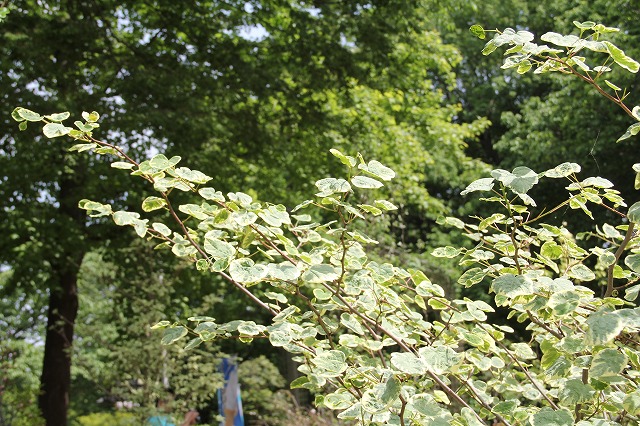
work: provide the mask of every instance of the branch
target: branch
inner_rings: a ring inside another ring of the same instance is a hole
[[[613,277],[615,265],[619,262],[624,250],[633,236],[634,234],[634,228],[635,224],[630,221],[627,232],[623,240],[615,253],[615,261],[608,267],[607,272],[607,287],[605,292],[604,297],[610,297],[613,293],[614,289],[613,281],[614,277]]]

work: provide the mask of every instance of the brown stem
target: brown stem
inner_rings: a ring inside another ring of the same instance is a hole
[[[614,268],[618,262],[631,238],[633,237],[635,224],[631,221],[628,226],[627,232],[623,240],[615,253],[615,259],[614,263],[609,266],[607,272],[607,287],[604,296],[605,298],[611,296],[614,290],[613,280]]]
[[[551,334],[559,340],[560,340],[564,337],[560,332],[556,332],[533,316],[533,314],[528,310],[526,311],[530,320],[537,325],[541,327]]]

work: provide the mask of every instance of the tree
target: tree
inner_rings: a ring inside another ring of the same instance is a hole
[[[38,2],[28,0],[12,2],[11,12],[2,24],[0,95],[7,104],[20,104],[35,109],[82,111],[80,105],[90,104],[109,117],[111,135],[138,154],[150,149],[177,150],[196,165],[215,164],[221,189],[241,181],[248,191],[275,188],[278,199],[300,197],[312,170],[327,170],[321,156],[308,155],[338,139],[372,147],[393,165],[402,160],[398,148],[414,159],[411,176],[403,184],[410,202],[435,216],[444,206],[440,195],[422,190],[421,181],[438,182],[434,167],[425,169],[423,160],[442,167],[450,154],[465,162],[467,170],[480,166],[463,155],[463,137],[475,135],[482,125],[459,126],[449,123],[457,108],[443,105],[439,95],[431,93],[431,87],[455,82],[449,66],[458,56],[433,33],[424,34],[429,22],[423,5],[410,2],[362,1],[303,3],[216,1],[193,3],[189,8],[166,1],[150,6],[144,1],[118,2],[105,0],[89,4],[75,1]],[[12,281],[6,288],[38,298],[49,296],[40,406],[48,425],[65,424],[75,320],[78,307],[77,274],[90,244],[101,241],[117,246],[127,245],[127,238],[93,221],[87,222],[75,207],[82,196],[103,195],[125,207],[137,189],[123,185],[124,179],[104,181],[109,165],[104,160],[73,156],[59,147],[47,146],[33,154],[34,132],[21,135],[3,134],[0,139],[3,182],[0,192],[1,218],[7,231],[0,236],[0,262],[12,268]],[[409,54],[416,43],[428,43],[432,48],[418,57]],[[244,36],[248,28],[265,28],[263,39]],[[458,166],[450,162],[444,170],[456,177]],[[281,173],[273,176],[269,170],[274,158]],[[397,137],[398,145],[390,146],[385,141]],[[365,113],[358,107],[363,105],[374,109]]]
[[[505,338],[514,329],[484,322],[493,308],[483,301],[444,298],[444,290],[421,271],[371,261],[365,248],[376,242],[353,225],[358,219],[367,220],[397,208],[377,191],[397,174],[378,161],[349,156],[335,149],[330,152],[346,167],[345,178],[326,178],[316,181],[316,196],[288,212],[283,206],[256,202],[242,191],[225,195],[208,185],[212,177],[178,165],[181,159],[160,154],[137,163],[118,146],[95,138],[89,128],[99,117],[87,114],[79,132],[63,125],[63,114],[43,118],[46,134],[56,127],[55,137],[69,135],[81,143],[75,149],[115,155],[114,167],[129,170],[152,185],[156,194],[142,200],[142,211],[167,210],[174,220],[165,224],[142,219],[138,212],[114,210],[111,205],[83,199],[78,206],[94,217],[112,217],[117,226],[132,226],[140,237],[151,237],[201,271],[218,274],[274,317],[268,326],[244,319],[221,324],[208,317],[191,318],[179,324],[164,320],[153,327],[164,329],[163,343],[172,345],[189,335],[185,350],[212,340],[234,336],[248,342],[256,338],[268,338],[271,343],[298,355],[305,375],[291,385],[323,390],[315,402],[341,412],[338,417],[364,424],[486,424],[487,417],[505,424],[560,425],[638,422],[639,410],[638,375],[640,355],[635,337],[640,327],[640,311],[635,302],[639,291],[638,239],[633,229],[640,223],[640,201],[628,207],[609,180],[599,177],[579,178],[580,166],[568,161],[539,174],[526,167],[498,169],[468,185],[461,195],[478,192],[491,194],[486,200],[500,211],[468,223],[456,218],[443,218],[443,223],[464,231],[476,247],[441,247],[431,253],[437,258],[459,258],[460,266],[471,266],[458,282],[469,287],[489,278],[497,306],[506,306],[519,321],[527,321],[537,355],[527,343],[511,343]],[[508,47],[505,67],[515,67],[519,73],[559,73],[582,79],[622,109],[633,122],[619,140],[629,139],[640,130],[640,107],[628,108],[615,83],[600,84],[609,68],[620,67],[637,74],[640,64],[605,38],[619,30],[589,21],[575,23],[580,36],[547,32],[540,37],[551,46],[537,44],[529,31],[499,30],[482,51],[487,55],[501,47]],[[568,228],[542,222],[545,216],[566,206],[592,217],[592,208],[604,208],[625,219],[620,223],[598,223],[586,248],[580,246]],[[531,194],[542,179],[567,181],[568,200],[557,206],[539,209]],[[333,221],[315,224],[306,212],[312,206],[332,213]],[[197,195],[200,201],[174,206],[172,192]],[[17,107],[13,118],[24,123],[34,112]],[[254,291],[259,284],[270,289],[261,300]],[[487,33],[481,26],[472,26],[471,31],[483,39]],[[438,315],[433,321],[425,317],[425,310]],[[585,283],[602,290],[601,298]],[[640,176],[640,163],[632,168]]]
[[[479,139],[479,146],[472,143],[470,154],[484,159],[497,167],[508,169],[524,164],[535,170],[543,170],[554,166],[559,156],[565,160],[580,163],[588,174],[606,175],[624,193],[633,189],[633,180],[625,171],[633,164],[633,146],[621,145],[615,151],[609,148],[611,142],[618,138],[617,129],[625,127],[625,117],[610,107],[607,100],[577,80],[569,80],[551,74],[539,79],[526,75],[519,76],[514,69],[504,71],[499,68],[502,62],[500,57],[485,57],[465,34],[466,28],[475,23],[489,23],[499,28],[510,27],[540,34],[552,31],[563,33],[572,31],[572,22],[590,20],[609,23],[629,30],[611,35],[612,42],[627,46],[626,51],[629,56],[638,57],[637,44],[638,34],[634,25],[640,13],[636,5],[626,1],[570,1],[545,1],[540,2],[510,1],[483,5],[475,8],[472,3],[451,11],[456,26],[443,31],[445,41],[459,47],[464,59],[456,73],[460,79],[460,89],[450,93],[463,104],[462,118],[486,116],[492,123]],[[637,76],[614,68],[608,78],[627,90],[629,104],[637,103],[636,97]],[[540,201],[547,200],[551,204],[562,202],[562,196],[556,191],[548,190]],[[558,224],[563,220],[561,213],[556,219]],[[590,227],[589,221],[584,221],[584,227]],[[583,220],[581,216],[571,220]]]

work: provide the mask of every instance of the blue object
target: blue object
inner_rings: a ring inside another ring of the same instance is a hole
[[[167,416],[153,416],[147,419],[147,421],[149,425],[154,426],[175,426],[175,424],[171,422]]]
[[[242,404],[238,379],[238,367],[234,358],[223,358],[222,362],[219,368],[224,377],[225,383],[223,389],[218,389],[218,402],[220,414],[224,419],[220,426],[244,426],[244,420],[242,408]],[[233,416],[233,422],[229,416]]]

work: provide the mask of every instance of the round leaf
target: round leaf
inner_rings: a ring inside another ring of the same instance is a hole
[[[230,258],[235,255],[236,249],[230,244],[224,241],[218,239],[214,237],[212,231],[209,231],[205,236],[204,246],[204,250],[209,254],[216,260],[221,259]]]
[[[414,375],[421,375],[426,373],[427,367],[422,359],[418,357],[412,353],[392,353],[390,363],[398,370],[404,373]]]
[[[352,178],[351,183],[356,187],[366,189],[373,189],[382,187],[383,185],[382,183],[375,179],[364,176],[359,175]]]
[[[240,283],[250,283],[262,280],[266,275],[267,271],[265,266],[261,265],[256,265],[253,260],[246,258],[239,259],[236,259],[232,261],[229,267],[229,273],[234,280]]]
[[[336,350],[329,350],[321,353],[310,361],[321,370],[320,375],[324,377],[336,377],[338,376],[347,369],[346,358],[345,354],[343,352]]]
[[[187,335],[188,331],[186,327],[180,326],[168,328],[165,331],[161,340],[161,344],[165,345],[169,345]]]

